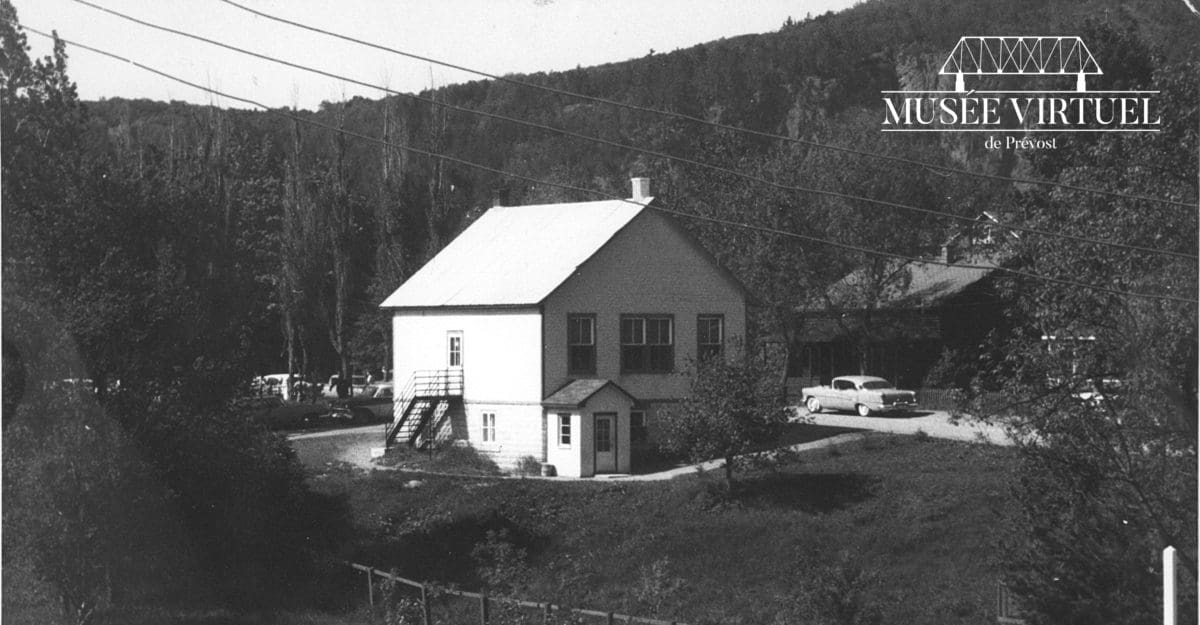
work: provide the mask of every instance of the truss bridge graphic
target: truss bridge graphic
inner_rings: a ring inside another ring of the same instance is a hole
[[[1095,59],[1082,40],[1076,36],[967,36],[960,39],[947,58],[938,74],[955,76],[955,91],[966,92],[964,76],[969,75],[1076,75],[1076,92],[1086,92],[1086,75],[1099,75],[1103,73]]]

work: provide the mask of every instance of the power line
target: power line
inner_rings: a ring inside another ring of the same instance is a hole
[[[1083,192],[1135,200],[1146,201],[1194,209],[1197,204],[1067,184],[1055,181],[1027,178],[1021,178],[976,172],[954,167],[923,162],[908,158],[871,152],[804,139],[715,122],[686,114],[618,101],[598,96],[593,96],[498,75],[425,56],[396,49],[294,21],[251,8],[230,0],[219,1],[264,18],[398,55],[469,73],[494,80],[565,96],[638,111],[667,116],[720,129],[846,153],[885,160],[962,175],[999,181],[1055,187]]]
[[[820,244],[870,255],[905,261],[1001,272],[1059,285],[1076,287],[1121,296],[1196,304],[1197,300],[1177,296],[1134,292],[1041,275],[1005,267],[967,264],[954,264],[937,260],[916,258],[783,230],[690,213],[657,204],[647,204],[601,191],[568,184],[548,181],[499,169],[452,156],[372,137],[275,109],[251,99],[226,93],[211,87],[203,86],[116,54],[27,27],[13,20],[5,20],[13,25],[47,38],[60,40],[64,43],[123,62],[154,74],[202,91],[260,108],[270,114],[390,148],[399,149],[485,171],[505,177],[624,202],[662,213],[739,229],[756,231]]]
[[[323,76],[465,113],[505,121],[575,138],[699,167],[763,184],[785,191],[814,194],[846,200],[864,202],[890,208],[947,218],[973,224],[977,219],[943,211],[827,190],[791,185],[714,164],[643,148],[510,116],[439,102],[433,99],[401,92],[382,86],[307,66],[210,39],[199,35],[149,22],[84,0],[75,0],[76,2],[140,25],[199,41],[243,54]],[[1193,260],[1200,257],[1184,253],[1045,230],[995,221],[993,225],[1000,228],[1097,245]]]

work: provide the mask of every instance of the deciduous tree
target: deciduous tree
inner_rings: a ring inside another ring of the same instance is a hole
[[[1022,461],[1012,489],[1018,506],[1008,523],[1003,558],[1012,587],[1024,598],[1031,623],[1155,623],[1160,609],[1160,551],[1169,544],[1179,549],[1182,622],[1194,622],[1196,582],[1197,443],[1197,267],[1194,259],[1028,236],[1019,250],[1029,272],[1098,287],[1072,287],[1014,278],[1009,284],[1015,332],[1004,340],[1003,356],[988,363],[977,384],[991,398],[1006,398]],[[1152,76],[1135,74],[1144,64],[1114,63],[1113,79],[1123,86],[1160,90],[1154,101],[1161,107],[1163,131],[1137,136],[1115,133],[1076,138],[1034,162],[1039,174],[1074,184],[1195,203],[1198,139],[1196,102],[1200,95],[1200,69],[1194,63],[1159,68]],[[1198,250],[1196,210],[1060,189],[1028,194],[1024,207],[1034,226],[1139,245],[1158,251],[1192,255]],[[1107,31],[1096,36],[1111,53],[1126,58],[1140,47],[1130,34]],[[1138,297],[1117,290],[1181,298],[1177,301]],[[981,411],[998,408],[981,399],[975,407]]]
[[[677,405],[664,410],[661,416],[661,447],[670,453],[680,454],[695,462],[724,458],[725,479],[732,487],[737,457],[776,439],[790,413],[766,372],[767,368],[761,358],[746,357],[735,361],[714,359],[697,364],[691,379],[689,396]]]

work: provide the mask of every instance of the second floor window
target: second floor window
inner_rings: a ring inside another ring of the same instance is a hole
[[[703,362],[722,357],[724,344],[723,317],[719,315],[700,315],[697,319],[697,360]]]
[[[454,368],[462,366],[462,333],[459,331],[450,331],[447,336],[447,362],[448,366]]]
[[[674,371],[674,362],[673,319],[668,316],[638,316],[626,315],[621,317],[621,369],[623,373],[668,373]]]
[[[568,374],[596,374],[595,315],[568,315],[568,321],[567,343],[568,349]]]

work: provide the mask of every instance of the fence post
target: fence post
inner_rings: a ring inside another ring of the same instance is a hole
[[[480,594],[480,625],[487,625],[488,621],[488,599],[486,594]]]
[[[614,625],[615,621],[614,620],[614,615],[611,611],[607,613],[606,621],[607,625]]]
[[[1172,546],[1168,546],[1162,552],[1163,576],[1163,625],[1176,625],[1176,600],[1175,567],[1176,549]]]
[[[420,593],[422,609],[422,621],[423,625],[431,625],[431,620],[428,594],[426,585],[422,584],[420,587]]]
[[[368,595],[369,603],[373,608],[375,604],[373,592],[373,577],[374,573],[373,569],[368,568],[365,572],[366,572],[366,576],[368,591]]]

